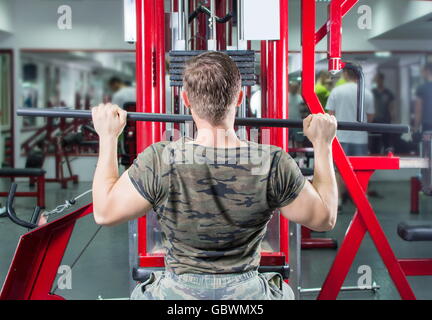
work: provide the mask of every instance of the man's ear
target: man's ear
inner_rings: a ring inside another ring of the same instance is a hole
[[[182,90],[181,92],[181,96],[183,100],[184,104],[187,108],[190,108],[190,102],[186,91]]]
[[[236,106],[238,107],[241,106],[242,102],[243,102],[244,94],[243,90],[240,90],[237,100]]]

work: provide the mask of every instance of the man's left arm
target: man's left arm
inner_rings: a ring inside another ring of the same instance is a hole
[[[125,126],[126,122],[127,113],[115,105],[107,104],[109,105],[100,105],[92,109],[92,113],[94,125],[99,137],[99,156],[93,182],[93,195],[94,217],[97,224],[104,225],[114,225],[141,217],[151,209],[151,205],[136,189],[130,180],[127,171],[119,178],[117,149],[118,147],[118,138]]]

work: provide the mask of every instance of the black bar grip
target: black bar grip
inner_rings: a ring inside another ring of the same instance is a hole
[[[258,270],[261,273],[265,273],[272,272],[279,273],[283,278],[285,280],[289,279],[290,273],[290,266],[288,265],[283,265],[281,266],[260,266]]]
[[[87,125],[83,125],[82,128],[83,131],[87,131],[93,134],[97,134],[97,133],[93,126]]]
[[[38,225],[39,218],[42,211],[40,207],[36,206],[38,207],[35,207],[35,208],[30,221],[31,224]]]
[[[197,9],[194,10],[188,17],[188,22],[189,24],[195,19],[199,16],[200,13],[206,14],[207,16],[211,17],[211,11],[206,7],[200,4]],[[228,13],[225,17],[221,17],[223,18],[217,16],[215,17],[217,22],[220,23],[224,23],[228,22],[232,17],[233,19],[233,15],[232,13]]]
[[[92,115],[90,110],[52,109],[28,108],[21,108],[17,110],[17,116],[44,117],[77,118],[91,119]],[[405,125],[371,123],[349,122],[338,122],[338,130],[375,132],[394,133],[408,133],[410,130],[409,126]],[[298,128],[303,128],[303,120],[260,118],[236,118],[235,124],[241,126],[264,127],[275,127]],[[176,123],[193,122],[192,116],[187,115],[165,114],[150,113],[128,112],[128,120],[133,121],[163,122],[172,123]]]
[[[30,223],[21,219],[17,217],[16,213],[13,207],[16,192],[17,188],[17,184],[12,182],[8,196],[7,203],[7,210],[8,216],[11,220],[14,223],[21,226],[29,229],[33,229],[37,227],[37,225],[33,223]]]

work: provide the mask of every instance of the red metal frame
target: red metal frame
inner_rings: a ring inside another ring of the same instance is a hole
[[[18,177],[29,177],[33,182],[36,181],[36,191],[30,192],[17,192],[15,193],[15,197],[35,197],[37,201],[37,205],[41,208],[45,208],[45,184],[46,180],[44,175],[35,177],[33,176],[28,176],[20,174],[19,176],[15,175],[0,175],[0,178],[7,178],[14,179]],[[8,197],[9,193],[10,192],[0,192],[0,197]]]
[[[137,112],[156,113],[165,113],[165,51],[164,36],[165,23],[164,4],[163,0],[136,0],[137,26],[136,63],[137,71],[136,75],[137,91]],[[165,126],[160,123],[137,122],[137,152],[139,153],[152,144],[161,140]],[[152,265],[147,254],[147,248],[146,217],[138,219],[138,246],[139,266],[145,266]]]
[[[165,112],[164,103],[160,104],[156,96],[164,87],[164,79],[165,69],[155,67],[160,66],[165,53],[163,46],[157,46],[157,38],[163,38],[164,32],[161,16],[163,9],[163,0],[138,0],[137,5],[137,42],[136,46],[137,62],[137,112]],[[268,105],[273,106],[272,110],[268,112],[267,116],[277,118],[288,118],[288,0],[281,0],[281,40],[269,42],[269,64],[268,68],[269,101]],[[164,267],[163,255],[147,253],[146,217],[138,220],[138,254],[140,267]],[[137,123],[137,153],[141,152],[151,144],[161,140],[162,136],[156,128],[158,124],[152,123]],[[288,234],[288,221],[281,217],[280,226],[280,252],[263,254],[261,263],[269,265],[281,261],[271,257],[282,256],[288,262],[289,239]],[[272,143],[288,150],[288,128],[272,128]],[[223,39],[218,37],[219,47],[223,48],[226,43]],[[203,27],[205,21],[201,21],[199,25],[199,33],[204,31]],[[197,41],[198,49],[203,49],[201,41]],[[162,110],[158,109],[157,105],[163,105]],[[199,19],[204,19],[204,15],[200,15]],[[153,61],[145,65],[145,61]],[[153,86],[147,85],[151,82]]]
[[[275,41],[276,57],[276,62],[274,66],[275,82],[274,88],[275,92],[274,114],[269,115],[272,117],[274,116],[279,119],[288,119],[289,104],[288,101],[289,83],[288,74],[288,31],[289,26],[288,15],[288,0],[280,0],[280,40]],[[288,264],[289,258],[289,224],[287,219],[280,215],[280,250],[285,256],[285,260]],[[275,144],[287,151],[289,146],[289,135],[288,128],[273,128],[272,138],[278,139]]]
[[[347,158],[338,140],[334,139],[333,150],[335,163],[358,210],[355,214],[344,240],[338,252],[334,262],[319,294],[318,299],[336,299],[355,256],[366,232],[368,231],[399,293],[403,299],[415,299],[415,296],[407,280],[404,272],[394,253],[366,196],[367,186],[370,177],[376,169],[392,169],[399,168],[398,158],[391,157],[375,157]],[[302,93],[304,99],[312,113],[325,113],[314,91],[315,79],[315,46],[322,38],[325,33],[321,31],[317,34],[315,30],[316,20],[316,1],[302,0],[302,35],[303,77]],[[329,13],[332,18],[337,13],[343,16],[357,1],[347,1],[333,0],[329,10],[333,9],[337,12]],[[331,31],[337,34],[331,35],[332,41],[341,40],[341,29]],[[329,59],[338,57],[332,57],[329,51]]]
[[[50,293],[67,246],[69,242],[76,220],[77,220],[93,212],[92,204],[90,204],[78,210],[21,236],[11,264],[0,294],[0,300],[63,300],[63,297]]]
[[[412,177],[410,183],[411,190],[410,195],[410,213],[414,214],[418,214],[419,212],[419,193],[421,190],[421,183],[419,178],[417,177]]]

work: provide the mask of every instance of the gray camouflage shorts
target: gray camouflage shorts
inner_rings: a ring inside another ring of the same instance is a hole
[[[131,294],[131,300],[294,300],[294,294],[291,288],[283,280],[280,274],[276,273],[259,273],[256,271],[252,271],[240,274],[189,274],[177,275],[171,272],[168,271],[164,272],[154,272],[146,282],[138,284]]]

